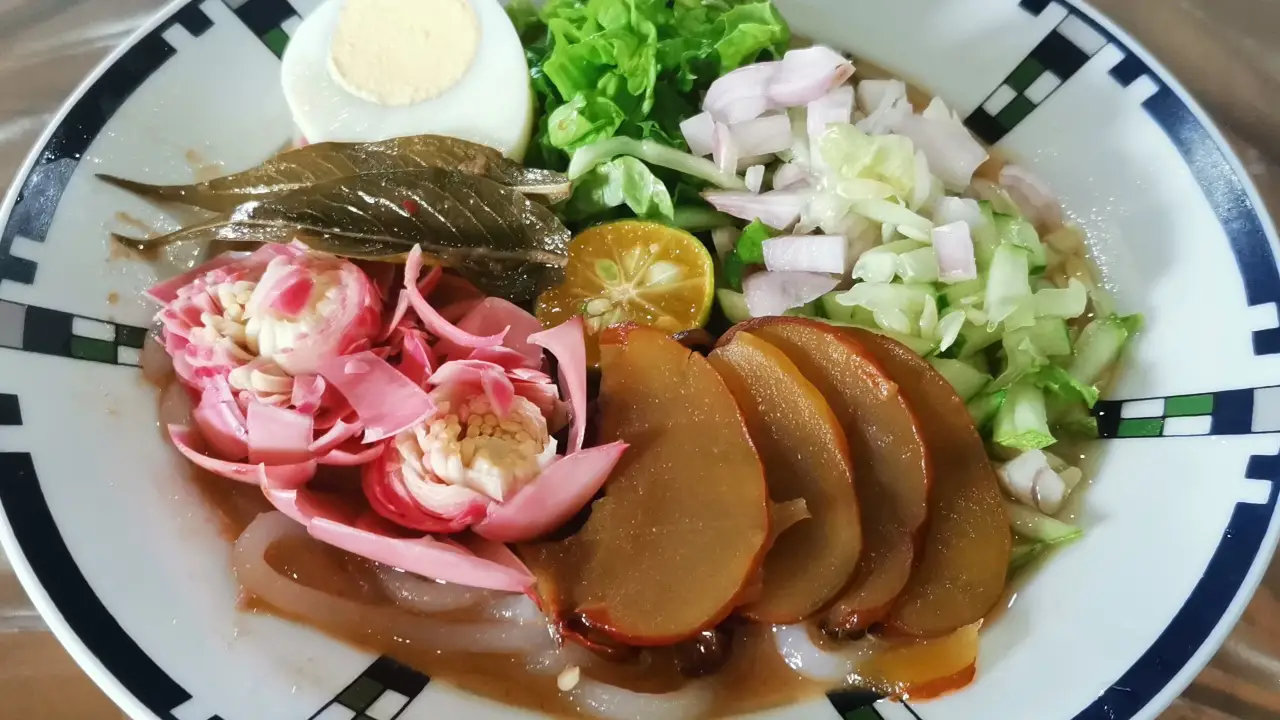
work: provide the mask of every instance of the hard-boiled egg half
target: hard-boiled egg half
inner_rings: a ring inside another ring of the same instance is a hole
[[[284,92],[296,124],[306,142],[367,142],[420,134],[435,134],[460,138],[490,146],[517,160],[523,157],[532,129],[532,103],[527,64],[520,39],[498,0],[328,0],[311,13],[292,36],[283,58],[282,79]]]

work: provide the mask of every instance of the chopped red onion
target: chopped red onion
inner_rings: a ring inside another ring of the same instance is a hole
[[[766,240],[762,243],[766,269],[770,271],[789,272],[810,272],[844,274],[848,269],[848,241],[843,235],[807,235],[803,236],[782,236]]]
[[[1039,178],[1026,169],[1016,165],[1007,165],[1000,171],[999,182],[1007,191],[1024,216],[1038,228],[1051,227],[1061,224],[1061,208],[1052,190]]]
[[[781,190],[812,183],[813,178],[806,168],[793,162],[780,166],[775,172],[772,183],[775,190]]]
[[[699,156],[706,156],[711,154],[713,150],[713,137],[715,122],[710,113],[704,112],[687,119],[679,125],[692,154]]]
[[[968,223],[962,221],[958,221],[934,228],[930,234],[938,260],[940,281],[946,283],[954,283],[978,278],[973,244]]]
[[[711,84],[704,98],[703,109],[710,113],[715,121],[729,124],[757,118],[771,108],[766,91],[773,76],[782,62],[764,62],[745,66],[720,77]]]
[[[769,155],[785,151],[791,147],[791,125],[787,114],[774,114],[732,124],[730,128],[732,138],[740,156],[754,156]]]
[[[769,98],[775,106],[788,107],[804,105],[818,99],[850,78],[854,72],[853,64],[839,53],[827,47],[819,45],[788,51],[769,81],[767,89]]]
[[[745,181],[749,191],[753,193],[759,193],[763,184],[765,169],[765,165],[753,165],[745,172]]]
[[[923,115],[908,115],[900,119],[893,131],[911,139],[917,150],[924,153],[933,172],[951,190],[961,192],[969,186],[977,169],[988,157],[986,150],[972,135],[962,122],[958,119],[939,101],[934,101]]]
[[[713,132],[713,159],[721,171],[727,174],[736,174],[739,155],[738,149],[732,133],[728,126],[722,123],[716,123]]]
[[[807,104],[807,130],[810,140],[811,147],[817,147],[820,139],[831,123],[849,123],[852,116],[854,101],[854,87],[847,85],[843,85],[832,90],[820,98]]]
[[[779,316],[791,309],[802,306],[835,289],[840,281],[839,276],[808,272],[760,272],[747,277],[743,284],[744,294],[751,317]]]
[[[718,210],[738,218],[749,221],[759,220],[770,227],[778,229],[788,228],[798,219],[802,210],[809,202],[811,195],[809,191],[791,190],[775,190],[770,192],[758,194],[742,191],[709,191],[702,193],[705,200]]]

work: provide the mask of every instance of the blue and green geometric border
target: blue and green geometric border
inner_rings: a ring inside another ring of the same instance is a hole
[[[1183,92],[1090,13],[1062,0],[1020,0],[1022,9],[1037,15],[1056,5],[1066,9],[1067,15],[965,121],[977,135],[995,143],[1014,129],[1108,43],[1125,53],[1109,72],[1124,87],[1145,76],[1157,89],[1142,105],[1184,157],[1223,226],[1237,261],[1249,306],[1280,303],[1280,274],[1263,219],[1228,154]],[[129,694],[162,720],[220,719],[171,678],[125,632],[95,596],[62,539],[43,494],[30,453],[0,451],[0,504],[36,577],[73,632]],[[198,39],[214,24],[199,0],[174,5],[164,19],[120,54],[95,82],[75,98],[21,182],[16,201],[0,233],[0,281],[33,284],[38,264],[13,253],[14,239],[43,243],[65,188],[81,158],[106,123],[136,89],[178,52],[162,35],[176,26]],[[1127,720],[1142,710],[1168,685],[1206,641],[1239,592],[1260,551],[1276,510],[1280,455],[1251,457],[1246,476],[1272,483],[1265,503],[1239,503],[1202,578],[1168,627],[1149,650],[1074,720]],[[1102,402],[1098,408],[1100,430],[1109,437],[1164,437],[1207,429],[1206,434],[1271,433],[1268,417],[1257,413],[1275,387],[1163,399],[1152,401]],[[0,347],[104,363],[134,365],[144,330],[50,310],[0,302]],[[379,658],[345,689],[315,713],[314,718],[395,718],[427,686],[427,677],[388,658]],[[221,0],[278,57],[299,15],[288,0]],[[832,707],[849,720],[873,720],[884,715],[867,693],[831,693]],[[1257,355],[1280,354],[1280,327],[1254,332],[1253,347]],[[21,425],[22,414],[18,395],[0,394],[0,425]],[[921,720],[918,708],[894,704],[913,718]]]

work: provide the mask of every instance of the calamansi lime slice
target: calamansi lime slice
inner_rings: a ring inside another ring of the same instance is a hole
[[[537,302],[536,317],[547,327],[558,325],[575,316],[583,316],[588,336],[588,360],[595,366],[598,355],[594,338],[608,326],[631,322],[652,327],[672,334],[698,328],[705,324],[713,307],[714,285],[714,265],[710,255],[699,239],[684,231],[648,221],[628,220],[596,226],[581,233],[571,242],[565,281],[561,285],[542,294]]]

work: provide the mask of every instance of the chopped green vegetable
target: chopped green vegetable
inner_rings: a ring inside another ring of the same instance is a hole
[[[1037,384],[1047,391],[1054,394],[1068,402],[1081,403],[1088,408],[1093,408],[1099,397],[1099,390],[1094,386],[1082,384],[1066,370],[1056,365],[1051,365],[1040,370],[1036,378]]]
[[[720,288],[716,293],[721,308],[730,323],[735,324],[752,319],[746,303],[745,297],[742,293]]]
[[[985,392],[969,401],[966,405],[971,417],[980,433],[984,431],[994,420],[1004,403],[1007,396],[1007,391],[1000,390],[992,392]]]
[[[1068,287],[1064,289],[1052,288],[1040,289],[1034,293],[1034,305],[1036,315],[1040,317],[1075,318],[1084,314],[1088,301],[1088,291],[1086,286],[1076,278],[1071,278],[1068,283]]]
[[[923,247],[897,256],[897,274],[906,283],[936,283],[939,279],[939,267],[936,252],[933,247]]]
[[[760,265],[764,264],[763,242],[777,235],[774,230],[758,220],[755,220],[744,229],[735,246],[735,253],[744,264],[753,265]]]
[[[597,216],[610,209],[626,205],[640,218],[657,220],[670,224],[674,224],[674,210],[672,200],[667,188],[646,165],[633,157],[622,156],[595,167],[576,182],[573,195],[565,208],[565,216],[572,220],[583,220]]]
[[[704,206],[676,205],[671,225],[695,233],[708,231],[723,227],[731,227],[735,221],[729,216]]]
[[[1001,244],[995,252],[987,278],[985,302],[984,306],[990,324],[1000,323],[1010,316],[1032,295],[1029,280],[1029,263],[1030,253],[1023,248],[1009,244]]]
[[[576,180],[597,166],[621,155],[629,155],[651,164],[670,169],[727,189],[745,189],[745,183],[735,175],[724,172],[711,161],[658,143],[652,140],[637,140],[627,137],[613,137],[583,147],[575,152],[567,170],[570,179]]]
[[[1006,499],[1004,503],[1006,512],[1009,517],[1011,528],[1016,535],[1031,540],[1050,543],[1062,542],[1077,538],[1083,533],[1079,528],[1043,514],[1022,504]]]
[[[929,359],[930,364],[954,387],[959,397],[967,402],[979,394],[993,380],[990,375],[977,369],[965,362],[959,360],[934,357]]]
[[[1045,248],[1032,224],[1023,218],[1006,215],[994,215],[994,223],[999,243],[1012,245],[1023,248],[1029,252],[1029,268],[1031,272],[1037,274],[1043,271],[1047,264]]]
[[[993,439],[997,443],[1006,447],[1018,449],[1040,449],[1054,444],[1055,440],[1049,430],[1044,392],[1031,381],[1025,378],[1008,388],[1008,394],[994,421]]]
[[[1084,533],[1077,533],[1076,535],[1052,542],[1019,539],[1015,541],[1012,547],[1008,572],[1010,576],[1014,575],[1026,569],[1047,555],[1056,548],[1070,544],[1082,537]]]
[[[1141,322],[1141,317],[1137,315],[1124,317],[1112,315],[1108,317],[1096,319],[1085,327],[1076,343],[1074,355],[1068,369],[1069,373],[1082,385],[1095,385],[1108,369],[1116,362],[1129,338],[1136,332]]]

